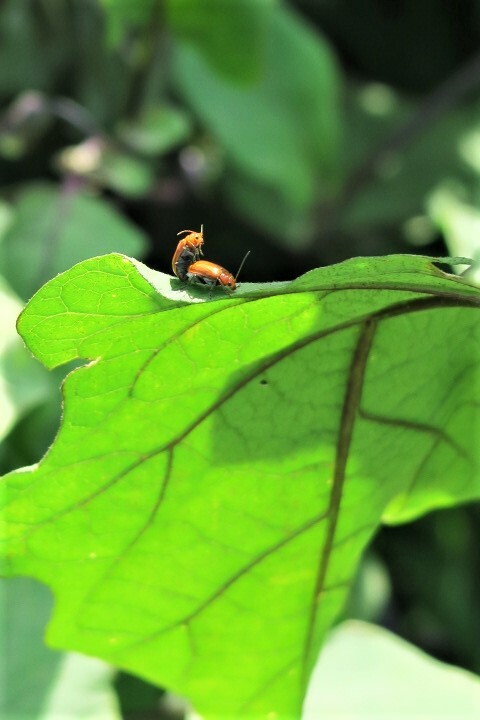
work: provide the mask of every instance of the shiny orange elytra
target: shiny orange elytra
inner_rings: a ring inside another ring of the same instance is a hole
[[[202,248],[204,243],[203,234],[203,225],[201,225],[201,231],[197,232],[190,230],[183,230],[176,234],[190,233],[187,236],[179,241],[172,259],[172,270],[179,279],[183,281],[187,280],[187,272],[190,265],[195,262],[203,255]]]
[[[206,260],[200,260],[193,263],[188,267],[187,276],[187,280],[192,283],[204,284],[213,289],[217,285],[221,285],[224,289],[228,288],[233,292],[236,288],[236,281],[245,261],[249,254],[248,251],[243,259],[235,278],[229,271],[217,264]]]
[[[227,270],[215,263],[205,260],[200,260],[193,263],[188,267],[187,278],[189,282],[203,284],[213,287],[219,285],[235,290],[236,286],[236,282],[234,276]]]

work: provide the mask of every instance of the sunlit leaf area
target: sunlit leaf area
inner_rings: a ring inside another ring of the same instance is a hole
[[[347,2],[293,0],[5,0],[0,6],[0,407],[2,720],[403,720],[475,720],[480,714],[480,221],[480,4]]]

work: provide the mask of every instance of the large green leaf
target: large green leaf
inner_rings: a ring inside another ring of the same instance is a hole
[[[277,0],[236,0],[226,5],[225,0],[168,0],[165,7],[168,24],[175,35],[186,41],[200,53],[216,72],[227,79],[236,83],[248,83],[255,79],[261,71],[264,58],[265,45],[273,13],[277,11]]]
[[[196,50],[189,45],[177,43],[173,54],[172,71],[176,86],[224,148],[228,160],[242,176],[276,194],[281,203],[307,215],[315,203],[332,192],[337,180],[340,120],[338,102],[339,81],[333,56],[328,43],[292,12],[282,8],[274,13],[269,29],[262,70],[256,82],[243,88],[229,81],[214,71]],[[267,223],[263,213],[257,216],[255,203],[249,203],[250,215],[271,229],[274,219]]]
[[[85,261],[51,281],[34,296],[19,320],[19,330],[33,353],[49,368],[79,358],[91,362],[69,374],[64,384],[64,419],[58,437],[40,465],[9,474],[3,481],[6,571],[34,576],[53,588],[57,602],[48,637],[52,644],[95,654],[190,698],[204,717],[298,717],[307,680],[325,633],[343,605],[363,549],[381,522],[402,522],[429,510],[480,497],[477,412],[480,396],[478,381],[480,290],[439,270],[424,257],[361,258],[307,273],[296,281],[263,286],[243,285],[230,300],[220,290],[210,302],[202,287],[191,293],[170,277],[155,273],[123,256],[111,255]]]

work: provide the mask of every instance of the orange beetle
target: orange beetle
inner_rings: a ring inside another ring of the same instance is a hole
[[[190,265],[195,262],[203,255],[202,248],[204,243],[203,234],[203,225],[202,223],[200,232],[196,232],[191,230],[182,230],[177,235],[185,233],[189,233],[187,236],[179,241],[172,259],[172,270],[179,279],[183,281],[187,280],[187,272]]]
[[[186,277],[189,282],[203,284],[208,286],[212,289],[217,285],[221,285],[224,289],[228,288],[233,292],[236,288],[236,281],[245,261],[249,254],[250,250],[244,257],[237,273],[235,277],[226,269],[215,263],[205,260],[200,260],[193,263],[188,267]]]
[[[234,276],[227,270],[215,263],[205,260],[199,260],[189,266],[186,276],[189,282],[203,284],[213,287],[218,284],[227,287],[234,291],[236,287],[236,282]]]

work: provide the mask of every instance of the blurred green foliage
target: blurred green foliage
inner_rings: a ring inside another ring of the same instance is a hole
[[[439,0],[395,2],[312,0],[4,0],[0,5],[0,354],[0,471],[35,462],[53,440],[59,419],[59,375],[50,375],[33,361],[14,334],[14,319],[22,304],[45,280],[81,259],[112,250],[144,256],[161,270],[168,270],[178,230],[205,224],[209,256],[234,270],[247,249],[253,250],[244,275],[253,280],[289,279],[312,267],[357,255],[402,252],[452,253],[480,259],[478,224],[480,208],[480,1],[446,4]],[[480,541],[478,509],[461,508],[427,517],[412,526],[382,532],[364,573],[371,578],[373,561],[380,591],[370,600],[361,576],[349,610],[352,616],[380,620],[439,657],[480,673],[480,661],[471,639],[477,630],[480,596],[475,549]],[[36,614],[37,593],[26,589],[23,596]],[[130,717],[159,717],[156,692],[155,708]],[[120,706],[130,708],[126,680]]]

